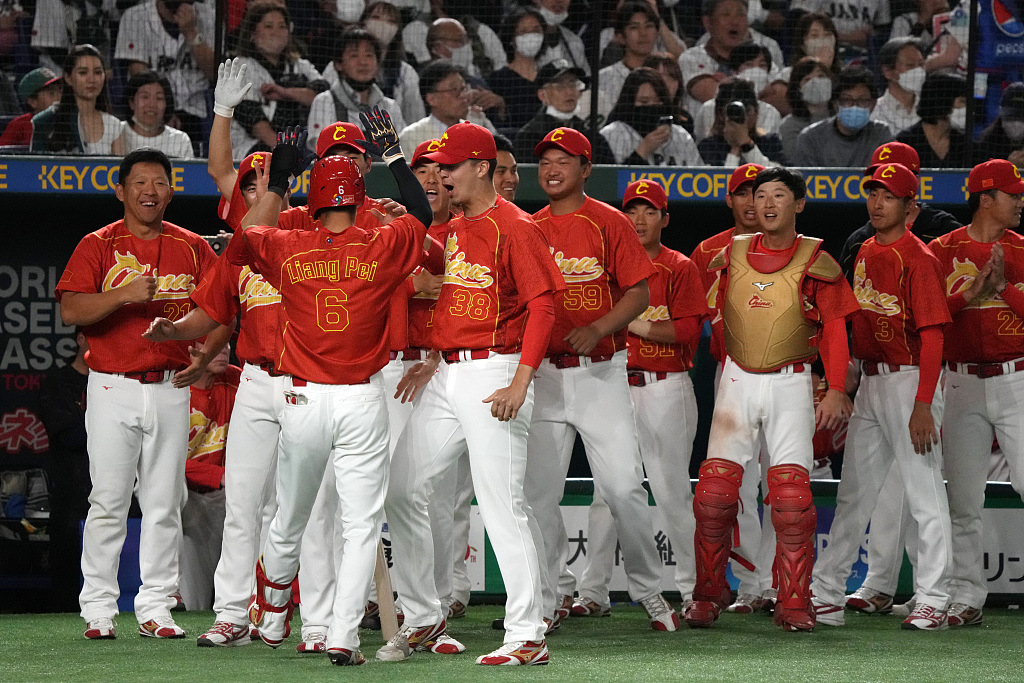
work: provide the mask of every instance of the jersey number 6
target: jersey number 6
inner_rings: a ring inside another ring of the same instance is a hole
[[[320,328],[325,331],[332,332],[342,332],[348,327],[350,321],[348,312],[344,305],[347,300],[347,294],[342,289],[323,289],[318,292],[316,298],[317,321]]]

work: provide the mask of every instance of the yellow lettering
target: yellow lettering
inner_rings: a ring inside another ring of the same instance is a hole
[[[90,167],[86,166],[82,167],[79,173],[79,168],[75,166],[71,166],[70,169],[74,175],[76,179],[77,190],[83,190],[83,183],[86,175]]]
[[[918,195],[918,199],[926,201],[933,200],[933,190],[932,186],[933,178],[932,176],[920,176],[920,187]]]
[[[7,178],[6,169],[7,171],[7,164],[0,164],[0,189],[7,189],[7,183],[5,182]]]
[[[827,177],[818,175],[814,179],[814,185],[816,198],[828,198],[828,181]]]
[[[71,170],[73,167],[62,165],[59,169],[59,189],[67,191],[73,189],[70,183],[72,175]]]
[[[727,190],[729,176],[724,174],[714,174],[714,193],[715,197],[724,197]],[[747,169],[747,175],[749,175],[749,171],[754,170],[752,167]]]
[[[185,188],[183,183],[184,169],[181,167],[172,167],[171,185],[173,190],[177,192],[183,192]]]
[[[859,199],[867,196],[863,188],[863,183],[871,178],[868,176],[859,176],[851,175],[846,178],[843,185],[845,195],[851,199]],[[851,189],[851,184],[855,185],[856,189]]]
[[[703,198],[708,197],[712,191],[713,184],[710,176],[706,174],[700,174],[695,176],[694,177],[693,184],[694,192],[698,197]],[[701,184],[706,185],[702,190]]]
[[[689,190],[683,190],[683,180],[687,178],[691,179],[690,187],[692,188],[693,182],[692,184],[693,173],[683,173],[679,175],[679,181],[677,187],[679,194],[683,197],[689,198],[693,196],[693,192]]]
[[[101,187],[97,178],[97,173],[105,167],[100,166],[96,166],[91,169],[90,176],[90,182],[92,187],[97,190],[104,190],[109,189],[106,187]]]
[[[830,187],[828,195],[830,199],[834,199],[838,196],[838,192],[839,184],[842,179],[841,177],[831,178],[827,176],[824,176],[826,181]]]

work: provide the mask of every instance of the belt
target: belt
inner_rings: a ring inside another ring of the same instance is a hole
[[[392,361],[398,360],[401,352],[399,351],[391,350],[389,353],[389,360]]]
[[[408,348],[401,352],[403,361],[408,361],[417,360],[415,361],[423,360],[424,356],[424,350],[419,348]]]
[[[909,365],[902,365],[872,361],[862,361],[861,368],[863,373],[867,376],[874,376],[880,374],[888,374],[900,372],[906,370],[915,369],[919,366]]]
[[[164,381],[168,378],[172,371],[166,370],[149,370],[147,371],[141,371],[122,373],[113,373],[126,378],[135,380],[143,384],[147,384],[160,383]]]
[[[265,371],[268,375],[272,377],[277,377],[284,376],[288,373],[283,373],[276,370],[273,362],[264,362],[259,365],[260,369]]]
[[[461,350],[443,351],[442,356],[446,363],[456,363],[462,361],[485,359],[489,357],[491,353],[489,349],[459,349]]]
[[[774,370],[768,371],[769,374],[773,373],[780,374],[795,374],[809,371],[811,366],[809,364],[801,362],[789,364]]]
[[[628,385],[642,387],[650,383],[667,379],[670,373],[663,371],[651,372],[653,371],[627,371]]]
[[[980,363],[976,364],[964,363],[947,362],[947,367],[951,370],[958,373],[975,375],[981,378],[988,378],[1021,371],[1024,370],[1024,359],[1014,361],[1010,361],[1003,363]]]
[[[305,387],[310,383],[306,380],[292,376],[292,387]],[[358,382],[343,383],[343,384],[352,385],[370,384],[370,377]]]
[[[581,367],[581,358],[587,358],[592,363],[609,361],[613,358],[612,354],[589,356],[581,356],[574,354],[555,354],[547,357],[550,362],[558,369]]]

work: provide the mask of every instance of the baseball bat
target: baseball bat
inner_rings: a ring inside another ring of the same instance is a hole
[[[382,542],[378,541],[377,554],[374,575],[377,591],[377,598],[382,634],[385,641],[389,641],[399,630],[392,585]]]

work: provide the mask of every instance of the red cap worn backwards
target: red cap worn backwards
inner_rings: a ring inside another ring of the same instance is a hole
[[[870,165],[865,170],[864,175],[872,175],[880,165],[890,163],[901,164],[916,175],[920,170],[920,160],[917,151],[912,147],[904,143],[893,141],[880,146],[873,153]]]
[[[537,144],[534,151],[535,155],[539,157],[549,148],[558,148],[573,156],[583,156],[590,160],[592,159],[592,147],[588,138],[580,132],[572,128],[563,128],[559,127],[552,130]]]
[[[761,165],[752,163],[748,163],[740,166],[733,172],[729,180],[728,187],[729,194],[734,194],[743,184],[754,181],[759,173],[766,168]]]
[[[496,145],[492,133],[483,127],[469,122],[462,122],[450,127],[441,137],[436,151],[425,154],[422,158],[445,165],[454,165],[470,159],[478,159],[483,160],[496,159],[497,155]]]
[[[906,198],[912,198],[916,196],[919,182],[917,176],[906,167],[898,163],[887,163],[877,167],[870,180],[865,183],[865,188],[869,189],[873,186],[880,185],[884,187],[897,197]]]
[[[1011,194],[1016,195],[1024,193],[1024,182],[1017,167],[1013,163],[1003,159],[992,159],[974,167],[971,171],[968,180],[968,192],[973,193],[996,189]]]
[[[322,129],[318,137],[316,148],[317,157],[322,158],[333,147],[337,145],[344,145],[361,153],[366,153],[366,147],[358,143],[367,141],[363,132],[356,124],[346,122],[336,122]]]
[[[664,210],[668,208],[668,202],[666,193],[661,184],[655,181],[646,179],[642,179],[633,182],[628,185],[623,198],[622,207],[624,211],[630,202],[638,200],[644,201],[652,205],[655,209]]]
[[[237,172],[235,185],[232,192],[231,202],[226,202],[222,197],[219,204],[218,214],[229,226],[233,231],[238,228],[242,219],[248,211],[241,189],[241,184],[247,174],[253,172],[255,167],[269,168],[272,156],[271,152],[257,152],[247,156],[240,164]]]
[[[429,153],[436,152],[440,146],[440,141],[435,139],[422,142],[416,147],[409,165],[411,168],[415,168],[421,161],[426,162],[431,160],[422,158]]]

